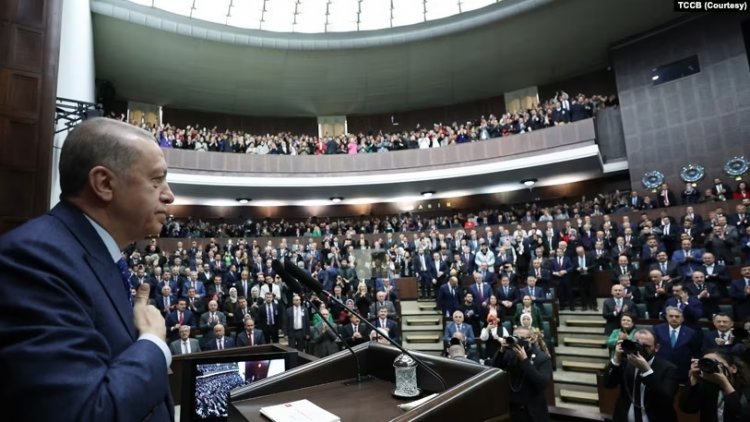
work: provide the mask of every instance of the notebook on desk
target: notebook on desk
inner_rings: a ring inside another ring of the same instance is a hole
[[[297,401],[271,406],[261,408],[260,413],[269,419],[274,422],[341,422],[339,417],[321,408],[308,400],[299,400]]]

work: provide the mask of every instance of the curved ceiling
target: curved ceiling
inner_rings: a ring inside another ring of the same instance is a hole
[[[376,30],[422,23],[468,12],[496,3],[503,0],[292,0],[126,0],[134,3],[159,9],[191,18],[242,28],[281,32],[319,33]]]
[[[112,81],[120,97],[159,105],[247,115],[308,116],[385,113],[453,104],[496,96],[511,90],[549,83],[606,65],[611,44],[629,36],[656,27],[681,16],[673,12],[671,2],[646,0],[524,0],[536,3],[538,7],[492,23],[449,35],[370,48],[343,48],[346,38],[337,38],[337,49],[304,50],[292,40],[268,42],[265,47],[235,45],[237,37],[227,26],[207,23],[198,31],[194,18],[183,36],[179,25],[171,32],[153,28],[147,15],[140,23],[132,23],[129,16],[106,16],[95,13],[93,21],[97,78]],[[382,36],[405,40],[405,28],[382,30]],[[516,7],[523,2],[519,0],[504,0],[493,7]],[[334,41],[320,40],[310,35],[324,46]],[[414,26],[415,30],[430,22]]]

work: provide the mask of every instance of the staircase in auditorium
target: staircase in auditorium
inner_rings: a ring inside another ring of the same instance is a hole
[[[599,400],[597,389],[596,373],[604,370],[609,359],[609,355],[604,334],[604,320],[600,312],[588,311],[561,311],[559,313],[560,324],[558,328],[559,345],[555,348],[556,356],[556,369],[553,374],[555,386],[555,397],[557,406],[599,412]],[[599,299],[599,309],[601,309],[603,299]]]
[[[442,318],[434,300],[401,300],[401,315],[402,345],[409,349],[435,355],[440,355],[443,348],[442,338],[444,329]]]

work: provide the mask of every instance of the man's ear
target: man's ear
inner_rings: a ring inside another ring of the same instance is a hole
[[[94,195],[104,202],[111,202],[114,195],[114,186],[116,185],[115,174],[109,168],[102,166],[96,166],[90,170],[89,175],[88,173],[89,186]]]

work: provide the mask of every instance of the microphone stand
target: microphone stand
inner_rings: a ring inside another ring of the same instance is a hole
[[[328,319],[323,317],[323,316],[318,309],[309,299],[305,298],[304,302],[311,311],[311,313],[317,314],[321,319],[332,331],[336,336],[342,343],[347,350],[351,353],[354,358],[356,367],[356,383],[358,384],[363,382],[368,381],[373,378],[370,376],[362,377],[360,362],[357,355],[349,345],[345,342],[343,338],[339,332],[331,323]],[[344,384],[346,385],[352,384],[348,382]]]
[[[384,338],[393,346],[413,359],[429,373],[439,381],[444,391],[448,389],[447,385],[442,376],[441,376],[423,361],[419,358],[393,340],[390,336],[384,335],[379,336]],[[342,301],[337,298],[331,293],[325,290],[321,290],[320,292],[331,300],[342,306],[348,313],[357,316],[361,322],[377,333],[379,333],[378,328],[368,320],[363,317],[356,311],[347,307]]]

